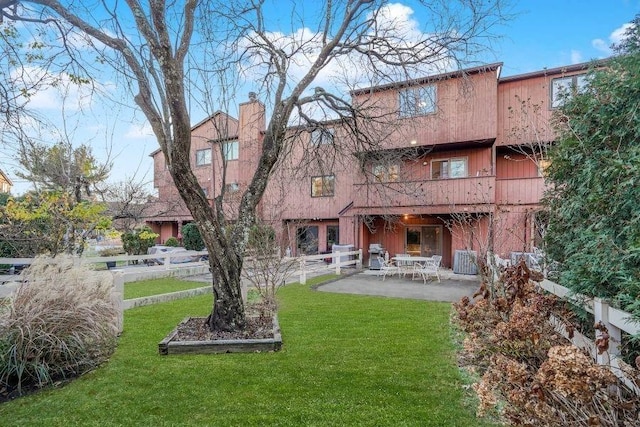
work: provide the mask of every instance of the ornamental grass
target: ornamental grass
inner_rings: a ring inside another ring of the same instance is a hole
[[[112,279],[109,273],[91,271],[82,265],[74,265],[73,258],[66,256],[59,256],[55,258],[39,257],[23,274],[23,282],[9,299],[5,299],[0,310],[0,388],[5,396],[13,396],[80,375],[96,367],[108,359],[115,349],[118,323],[116,305],[112,297]]]

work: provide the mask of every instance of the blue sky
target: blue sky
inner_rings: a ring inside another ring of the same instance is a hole
[[[640,13],[640,0],[528,0],[514,2],[517,17],[503,28],[504,38],[498,41],[495,50],[495,59],[504,63],[502,75],[513,75],[580,62],[609,56],[611,52],[594,47],[602,45],[607,46],[611,44],[610,36],[624,24],[633,19],[636,14]]]
[[[504,62],[502,77],[566,65],[609,56],[611,52],[607,49],[616,33],[640,11],[640,0],[527,0],[523,1],[512,1],[512,10],[516,18],[492,30],[501,37],[492,40],[491,48],[483,57],[485,62]],[[157,144],[143,123],[141,113],[132,114],[132,110],[120,107],[115,114],[113,108],[105,110],[94,108],[90,117],[74,117],[77,128],[73,133],[73,138],[78,144],[89,140],[97,157],[104,157],[109,150],[114,166],[110,180],[115,182],[124,180],[135,175],[135,179],[151,181],[153,165],[148,155],[157,148]],[[29,187],[18,180],[12,172],[15,167],[11,152],[0,148],[0,165],[15,182],[13,194],[22,194]],[[50,92],[39,96],[43,106],[41,113],[53,116],[61,111]],[[427,20],[424,12],[415,8],[412,18],[419,23]],[[192,119],[194,124],[203,119],[202,114],[194,113]],[[132,100],[123,98],[123,104],[133,105]],[[406,4],[413,6],[415,2],[407,0]],[[117,84],[110,80],[109,85]],[[283,25],[291,30],[292,26]]]

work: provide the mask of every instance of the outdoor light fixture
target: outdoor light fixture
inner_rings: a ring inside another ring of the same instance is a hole
[[[415,140],[411,140],[410,143],[412,145],[416,145],[417,143],[418,142],[414,139]]]

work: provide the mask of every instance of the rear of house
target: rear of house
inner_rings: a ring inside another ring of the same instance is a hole
[[[258,216],[277,230],[283,249],[289,248],[294,255],[330,252],[337,243],[363,249],[366,257],[376,256],[380,247],[390,254],[442,255],[444,267],[466,268],[465,251],[474,251],[482,256],[491,245],[497,254],[508,258],[512,252],[531,252],[543,232],[543,216],[540,212],[540,202],[544,188],[545,152],[554,137],[550,122],[553,109],[561,102],[560,91],[579,89],[588,67],[584,64],[504,78],[500,77],[501,63],[432,76],[420,79],[353,91],[351,95],[357,105],[367,105],[381,117],[392,118],[383,123],[370,120],[359,125],[374,130],[380,141],[359,151],[358,136],[341,121],[327,121],[316,127],[288,129],[292,140],[290,157],[275,170],[259,208]],[[249,101],[240,105],[238,120],[219,112],[193,127],[193,165],[204,192],[211,201],[224,190],[224,208],[231,219],[240,196],[255,169],[265,124],[265,106],[252,94]],[[148,222],[160,235],[160,242],[171,236],[179,236],[180,226],[192,219],[180,204],[164,162],[162,152],[154,152],[154,178],[161,200],[174,201],[176,207],[150,217]],[[307,159],[310,152],[320,155]]]

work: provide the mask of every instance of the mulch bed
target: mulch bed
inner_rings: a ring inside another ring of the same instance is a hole
[[[206,323],[206,318],[191,318],[183,322],[178,326],[176,335],[171,341],[198,341],[221,340],[244,339],[265,339],[274,337],[273,324],[273,318],[264,316],[248,316],[246,320],[246,328],[241,331],[211,331]]]

